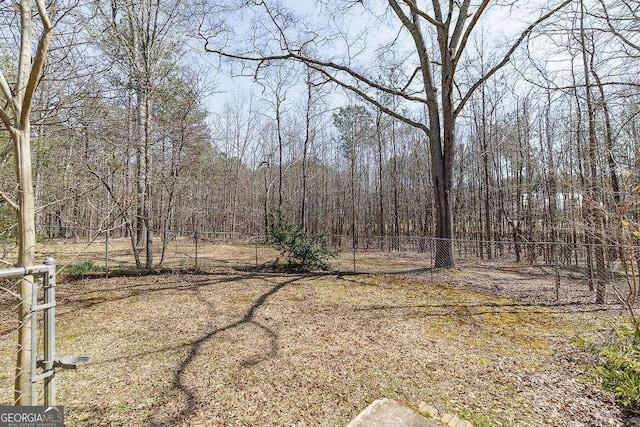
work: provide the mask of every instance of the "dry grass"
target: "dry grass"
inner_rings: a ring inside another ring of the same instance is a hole
[[[448,278],[471,289],[506,295],[517,300],[538,304],[561,303],[592,303],[595,299],[595,293],[588,288],[588,273],[585,268],[563,267],[556,270],[551,266],[539,264],[517,263],[508,257],[491,261],[479,259],[465,252],[458,252],[456,262],[460,270],[451,274]],[[197,266],[205,269],[228,268],[254,268],[286,262],[272,246],[263,244],[256,236],[248,237],[243,241],[233,242],[200,238],[197,243],[188,235],[169,240],[163,254],[161,240],[154,243],[154,265],[158,268],[188,268]],[[53,256],[57,261],[59,271],[73,271],[74,267],[92,265],[94,269],[103,271],[107,254],[110,271],[136,268],[130,240],[125,238],[110,239],[106,248],[103,235],[91,241],[78,241],[71,239],[55,239],[37,244],[37,259]],[[416,275],[422,278],[436,279],[440,274],[433,270],[433,254],[429,252],[358,250],[355,257],[355,270],[360,273],[389,274],[404,276]],[[344,249],[333,262],[338,271],[354,271],[353,252]],[[14,247],[0,247],[1,262],[10,265],[14,262],[17,255]],[[608,304],[618,304],[617,297],[609,284],[605,299]],[[624,294],[626,286],[621,275],[617,280],[618,289]]]
[[[591,306],[559,306],[520,305],[513,300],[488,293],[479,293],[454,284],[449,274],[410,277],[336,274],[308,275],[282,275],[221,269],[211,274],[191,275],[177,273],[151,276],[85,280],[59,283],[58,354],[94,354],[96,363],[73,372],[65,371],[58,374],[58,402],[66,406],[68,425],[169,425],[344,425],[369,403],[379,397],[390,397],[414,407],[423,399],[479,425],[622,426],[621,415],[609,399],[578,379],[588,360],[569,341],[577,334],[598,334],[605,330],[613,312],[589,311]],[[7,350],[0,352],[0,379],[12,375]],[[0,383],[0,404],[6,404],[11,394],[10,384]]]

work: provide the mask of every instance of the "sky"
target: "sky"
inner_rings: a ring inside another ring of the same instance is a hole
[[[205,62],[214,66],[216,88],[216,92],[207,98],[206,107],[213,113],[222,111],[225,103],[242,96],[248,96],[252,93],[259,98],[263,90],[261,86],[255,83],[251,77],[230,77],[232,68],[236,73],[239,68],[238,63],[233,64],[223,61],[213,54],[201,54]],[[507,39],[513,39],[513,34],[518,34],[526,25],[527,21],[533,21],[538,16],[532,9],[537,2],[520,1],[519,7],[503,8],[494,8],[487,11],[486,15],[477,31],[483,38],[485,42],[489,40],[490,44],[507,45]],[[397,20],[393,21],[393,27],[385,24],[385,18],[379,18],[363,13],[364,6],[354,5],[351,9],[351,13],[345,12],[339,15],[334,21],[339,21],[345,29],[344,38],[350,37],[352,41],[355,35],[364,34],[371,40],[379,41],[383,39],[396,36]],[[281,2],[297,15],[304,15],[317,25],[322,18],[317,0],[290,0]],[[250,14],[237,15],[232,26],[237,33],[247,32],[250,28]],[[364,5],[378,4],[376,15],[383,15],[388,2],[378,1],[365,1]],[[327,58],[342,50],[344,53],[346,44],[343,39],[333,45],[334,52],[323,53]],[[369,62],[375,65],[376,59],[371,55],[360,55],[361,60],[365,63]],[[349,47],[353,50],[358,50],[362,45],[355,42]],[[334,1],[329,1],[334,4],[346,2]],[[408,49],[413,49],[409,44]]]

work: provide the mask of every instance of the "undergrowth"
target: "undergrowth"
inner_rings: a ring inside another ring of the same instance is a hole
[[[268,234],[268,240],[275,245],[278,250],[287,258],[289,269],[306,271],[313,270],[332,270],[332,265],[329,260],[335,257],[336,253],[327,246],[322,235],[308,235],[301,226],[289,223],[281,211],[276,210],[273,216],[275,217],[272,221],[273,225],[269,227]]]
[[[613,393],[617,402],[628,408],[635,408],[640,407],[640,338],[635,327],[627,323],[621,322],[613,325],[614,334],[608,342],[598,343],[580,338],[576,340],[576,344],[581,348],[595,355],[597,359],[593,372],[587,377],[600,384],[603,389]]]
[[[64,274],[75,275],[79,275],[91,272],[96,270],[93,261],[82,261],[75,264],[69,265],[64,267],[60,272]]]

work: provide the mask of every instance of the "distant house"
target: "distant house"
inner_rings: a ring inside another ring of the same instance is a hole
[[[556,208],[561,211],[567,209],[582,208],[584,201],[583,194],[578,192],[566,192],[568,193],[557,192],[555,195]],[[544,207],[548,207],[550,204],[550,200],[542,190],[538,190],[536,193],[526,193],[522,194],[521,201],[522,206],[526,208],[531,202],[533,207],[538,206],[544,203]]]

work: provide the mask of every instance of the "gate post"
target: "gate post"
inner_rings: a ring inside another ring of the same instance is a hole
[[[43,284],[44,292],[44,305],[49,307],[45,310],[44,319],[44,356],[43,367],[44,371],[51,371],[51,375],[44,379],[44,392],[45,406],[56,406],[55,389],[55,374],[54,370],[55,356],[55,341],[56,337],[55,330],[55,310],[56,302],[55,298],[56,276],[56,263],[55,259],[51,257],[46,257],[43,264],[50,268],[48,274],[44,276]]]

